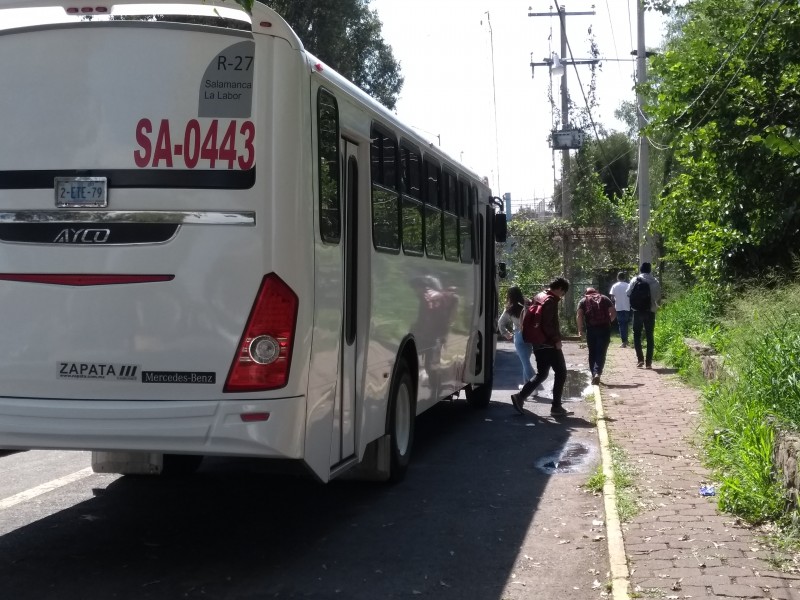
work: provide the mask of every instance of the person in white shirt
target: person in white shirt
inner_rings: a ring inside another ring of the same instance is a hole
[[[617,273],[617,281],[610,289],[609,295],[614,302],[618,327],[621,341],[621,347],[624,348],[628,347],[628,329],[631,315],[630,302],[627,293],[628,286],[627,275],[623,270]]]
[[[523,340],[520,326],[522,312],[525,308],[525,299],[519,287],[513,286],[507,290],[506,297],[505,309],[498,322],[498,328],[507,340],[513,339],[516,352],[521,363],[522,369],[523,384],[533,379],[536,374],[531,363],[532,346]]]

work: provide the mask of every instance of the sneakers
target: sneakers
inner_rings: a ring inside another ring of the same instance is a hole
[[[512,394],[511,397],[512,404],[515,410],[520,414],[524,414],[523,404],[525,400],[521,398],[519,394]]]
[[[652,364],[650,363],[646,363],[645,368],[648,369],[652,369]]]
[[[564,408],[560,405],[555,405],[551,407],[550,415],[554,417],[565,417],[574,414],[573,411],[570,411]]]
[[[593,376],[591,381],[592,385],[599,385],[600,383],[600,376],[601,375],[597,374]]]
[[[628,346],[629,345],[625,342],[623,342],[620,344],[620,348],[627,348]]]
[[[643,368],[645,363],[643,362],[645,361],[640,361],[638,362],[637,363],[637,368]]]

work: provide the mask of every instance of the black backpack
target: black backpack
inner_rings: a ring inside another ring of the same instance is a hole
[[[632,289],[629,295],[630,303],[631,308],[636,311],[651,311],[651,295],[649,283],[644,280],[641,276],[637,276]]]

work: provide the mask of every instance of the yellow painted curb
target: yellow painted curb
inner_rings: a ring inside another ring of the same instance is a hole
[[[597,425],[604,479],[603,494],[606,519],[606,526],[612,583],[612,600],[629,600],[628,590],[630,585],[628,568],[620,520],[617,510],[613,466],[608,433],[599,385],[594,385],[595,408],[597,415]]]

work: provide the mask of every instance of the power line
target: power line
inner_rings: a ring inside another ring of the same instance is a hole
[[[489,11],[485,12],[487,19],[487,24],[489,28],[490,37],[492,72],[493,101],[494,113],[495,137],[496,165],[497,175],[497,183],[498,191],[501,191],[500,179],[499,158],[498,126],[497,115],[496,91],[495,76],[495,64],[494,57],[493,32],[491,24]]]
[[[758,7],[755,14],[744,31],[726,57],[717,69],[712,75],[704,87],[696,97],[689,103],[675,120],[676,121],[680,120],[702,97],[712,84],[716,77],[731,59],[738,47],[744,39],[750,32],[751,27],[759,15],[761,10],[770,0],[763,0],[762,4]],[[781,0],[776,11],[784,4],[785,0]],[[730,81],[723,91],[724,92],[730,84]],[[775,12],[772,17],[770,18],[770,22],[774,18]],[[719,97],[712,107],[715,106],[719,99]],[[734,76],[738,75],[738,69]]]
[[[571,48],[568,37],[566,37],[566,42],[570,57],[571,62],[572,62],[587,111],[588,116],[596,137],[600,151],[604,161],[608,161],[602,141],[598,132],[596,124],[593,118],[591,108],[584,90]],[[614,177],[613,171],[609,168],[609,174],[615,187],[621,191],[621,187]],[[558,11],[560,9],[557,0],[553,0]],[[566,36],[566,29],[561,33]],[[567,181],[562,185],[568,185]]]
[[[613,21],[611,17],[611,13],[610,9],[609,0],[605,0],[609,22],[615,54],[617,57],[619,54],[617,47],[615,34],[614,30]],[[622,72],[621,67],[618,63],[618,69],[621,76]]]
[[[770,17],[764,25],[757,39],[750,49],[742,62],[731,78],[703,116],[697,123],[693,129],[700,126],[706,118],[715,107],[719,101],[747,63],[750,57],[767,31],[767,27],[775,17],[786,0],[781,0]],[[765,0],[763,7],[768,0]],[[738,45],[742,38],[739,39]],[[685,110],[681,116],[686,112]]]

